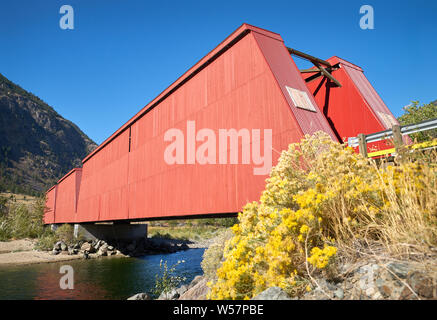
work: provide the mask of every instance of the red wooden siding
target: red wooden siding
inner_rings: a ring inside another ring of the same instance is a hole
[[[46,203],[44,213],[44,219],[45,223],[54,223],[55,221],[55,213],[56,193],[57,185],[55,185],[47,191],[46,196]]]
[[[128,219],[127,198],[127,182],[129,147],[129,130],[126,130],[98,153],[83,164],[83,171],[81,188],[79,196],[77,220],[81,221],[98,221],[124,219]]]
[[[266,176],[253,176],[253,166],[240,164],[176,165],[166,165],[163,156],[166,145],[163,141],[164,132],[170,128],[178,128],[186,135],[186,121],[195,121],[196,129],[208,128],[214,130],[218,138],[220,128],[251,129],[273,129],[273,150],[287,149],[288,143],[302,139],[302,132],[292,115],[290,108],[256,39],[267,38],[281,46],[274,49],[286,51],[281,41],[251,32],[194,77],[180,90],[175,92],[157,107],[133,124],[131,128],[132,142],[129,163],[129,218],[134,219],[146,216],[155,217],[237,212],[249,201],[257,200],[264,186]],[[292,75],[289,85],[298,85],[307,91],[297,69],[288,54],[285,65]],[[280,153],[273,152],[273,166]],[[316,115],[311,112],[310,116]]]
[[[77,203],[77,199],[80,185],[82,170],[81,168],[75,168],[62,178],[58,181],[55,202],[56,200],[55,211],[55,222],[58,223],[70,222],[72,219],[76,219]]]

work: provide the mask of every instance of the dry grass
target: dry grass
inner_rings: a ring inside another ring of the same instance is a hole
[[[3,197],[11,200],[12,201],[17,203],[18,204],[32,205],[38,198],[36,197],[30,196],[28,195],[16,194],[8,192],[4,192],[6,193],[0,193],[0,197]]]
[[[437,173],[436,168],[437,154],[434,150],[428,156],[427,160],[412,158],[403,160],[394,170],[394,175],[385,174],[384,170],[379,169],[373,161],[370,164],[377,180],[375,183],[385,187],[381,190],[385,203],[380,213],[375,214],[367,210],[359,216],[359,224],[354,226],[348,223],[341,223],[351,216],[350,208],[348,208],[345,201],[337,201],[337,212],[328,212],[336,221],[337,234],[336,238],[340,245],[346,246],[346,244],[357,243],[357,239],[368,248],[372,248],[371,244],[376,242],[394,257],[412,258],[422,256],[433,255],[437,250]],[[369,198],[359,199],[363,208],[369,208]],[[382,251],[379,245],[378,251]]]
[[[407,263],[415,270],[420,270],[433,277],[437,278],[437,172],[436,168],[437,153],[434,149],[425,153],[403,154],[403,159],[397,159],[394,170],[397,175],[386,175],[386,170],[380,169],[388,166],[384,162],[377,164],[373,161],[369,161],[370,169],[378,180],[374,183],[385,187],[382,190],[386,202],[384,208],[378,215],[366,210],[359,217],[359,223],[355,225],[344,223],[351,213],[346,201],[336,201],[336,208],[328,213],[336,227],[337,265],[346,265],[350,267],[342,273],[340,277],[346,276],[350,271],[355,270],[362,265],[368,264],[370,260],[382,266],[392,262]],[[359,198],[362,208],[369,208],[369,198]],[[416,166],[413,171],[408,171],[411,166]],[[411,288],[412,294],[418,296]]]

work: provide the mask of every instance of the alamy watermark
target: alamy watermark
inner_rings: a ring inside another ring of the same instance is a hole
[[[360,14],[364,15],[361,17],[359,22],[360,28],[364,30],[369,29],[373,30],[374,28],[374,10],[372,6],[370,5],[362,5],[359,10]]]
[[[272,129],[264,129],[261,137],[261,129],[248,129],[244,128],[237,131],[235,128],[227,129],[218,129],[218,138],[214,129],[202,128],[196,132],[196,126],[195,121],[187,121],[186,132],[186,137],[182,130],[175,128],[168,129],[164,135],[164,141],[171,142],[166,148],[164,152],[164,159],[166,163],[170,165],[179,164],[197,164],[201,165],[210,164],[228,164],[228,157],[230,164],[243,164],[248,165],[252,164],[259,166],[253,168],[253,175],[265,175],[269,173],[272,167]],[[239,161],[240,158],[239,145],[241,145],[241,163]],[[202,142],[198,147],[197,142]]]
[[[59,272],[60,274],[64,274],[60,279],[59,284],[61,289],[63,290],[70,289],[70,290],[74,289],[74,271],[72,266],[68,265],[62,265]]]
[[[60,8],[59,13],[64,15],[59,19],[59,24],[60,28],[64,30],[69,29],[73,30],[74,28],[74,11],[72,6],[70,5],[62,5]]]

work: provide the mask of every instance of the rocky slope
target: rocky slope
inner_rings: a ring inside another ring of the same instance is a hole
[[[314,283],[310,291],[299,297],[289,297],[280,287],[270,287],[251,300],[437,300],[437,276],[434,270],[430,270],[424,264],[403,261],[397,262],[388,262],[374,261],[370,259],[363,264],[352,266],[344,265],[342,277],[334,280],[321,278],[314,279]],[[198,276],[187,286],[182,286],[166,295],[162,295],[158,300],[205,300],[210,289],[207,285],[207,279],[203,276]]]
[[[81,160],[98,146],[82,132],[75,124],[59,115],[54,109],[32,94],[26,91],[0,74],[0,191],[10,191],[15,193],[38,194],[44,191],[72,168],[81,165]]]
[[[313,285],[313,290],[305,294],[302,299],[307,300],[339,300],[343,299],[350,300],[420,300],[437,299],[437,276],[435,272],[435,268],[430,268],[421,263],[410,261],[402,261],[384,262],[368,259],[364,265],[349,267],[351,266],[343,265],[344,272],[341,278],[335,280],[317,279]]]

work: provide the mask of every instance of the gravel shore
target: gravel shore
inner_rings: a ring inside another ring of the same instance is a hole
[[[59,255],[55,256],[50,253],[50,252],[33,250],[36,241],[27,239],[21,239],[19,240],[13,240],[4,242],[0,242],[0,266],[5,265],[21,265],[37,263],[41,263],[63,261],[77,259],[82,258],[79,256]]]
[[[18,240],[13,240],[4,242],[0,242],[0,266],[13,265],[24,265],[41,263],[45,263],[83,259],[82,254],[74,255],[68,255],[67,252],[56,255],[54,255],[49,251],[43,251],[33,250],[36,240],[23,239]],[[89,258],[98,258],[97,254],[89,254]],[[119,255],[115,256],[111,256],[110,258],[115,257],[122,257],[125,255]]]
[[[21,239],[19,240],[15,240],[0,242],[0,266],[11,265],[23,265],[39,263],[46,263],[82,259],[84,258],[81,254],[75,255],[62,254],[54,255],[49,251],[42,251],[34,250],[35,240],[27,239]],[[185,241],[189,248],[207,248],[214,242],[215,238],[196,241]],[[89,258],[97,258],[97,254],[89,254]],[[113,257],[120,257],[120,255],[114,255]],[[182,241],[174,240],[179,243]],[[172,241],[171,239],[166,241]]]

